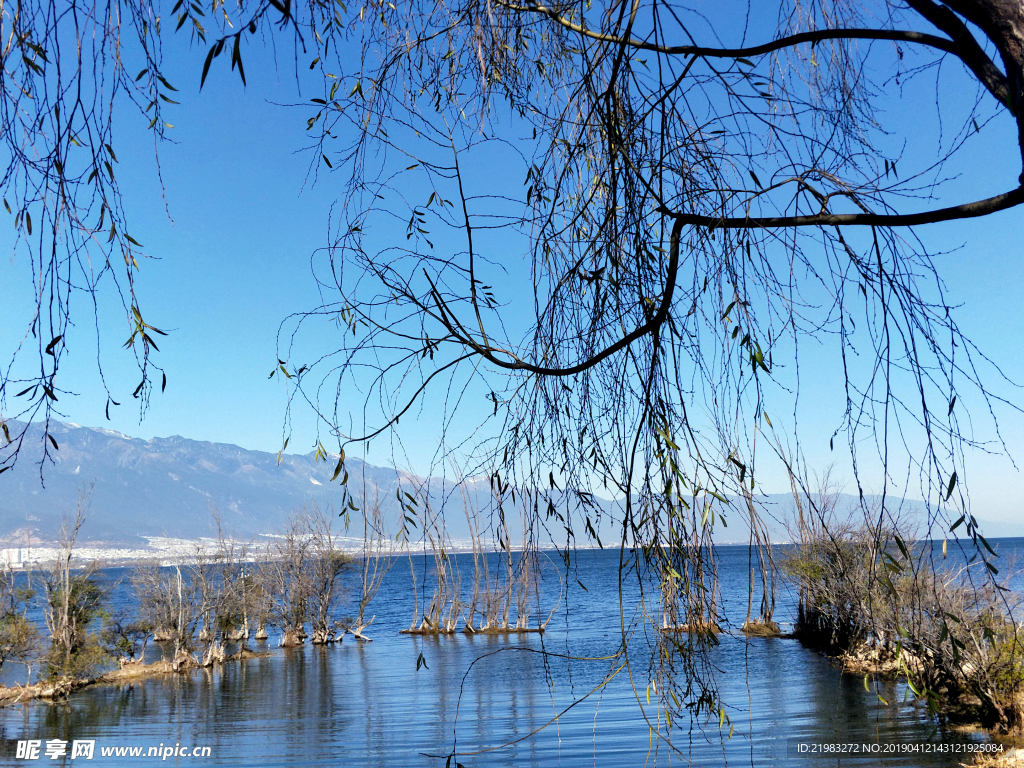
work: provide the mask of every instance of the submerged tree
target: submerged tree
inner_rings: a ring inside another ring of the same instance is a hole
[[[218,515],[214,512],[213,521],[217,529],[216,541],[198,543],[184,560],[168,568],[155,561],[136,565],[130,580],[138,606],[137,621],[111,627],[111,646],[132,649],[135,643],[128,643],[132,634],[148,628],[157,642],[173,642],[172,666],[185,672],[196,663],[207,668],[226,659],[225,642],[246,641],[249,635],[249,614],[256,603],[256,591],[251,572],[250,544],[237,542],[224,534]]]
[[[334,515],[332,510],[322,505],[314,505],[291,516],[284,531],[271,537],[271,542],[263,553],[254,574],[258,586],[255,591],[261,602],[257,608],[262,621],[278,627],[282,634],[280,644],[286,648],[301,645],[307,636],[305,624],[310,623],[313,644],[323,644],[340,640],[339,628],[343,621],[336,614],[342,595],[339,578],[352,559],[341,550],[334,529]]]
[[[118,660],[118,664],[123,668],[126,664],[144,663],[146,648],[149,640],[153,635],[153,628],[146,619],[138,617],[127,611],[119,611],[108,619],[101,633],[101,639],[108,653]]]
[[[752,493],[745,484],[741,483],[740,489],[750,528],[750,539],[748,549],[750,579],[748,587],[748,602],[746,619],[740,630],[748,635],[769,636],[777,636],[782,634],[778,624],[773,621],[776,599],[776,567],[770,532],[757,508],[756,501]],[[757,618],[752,618],[752,612],[757,576],[760,576],[761,593],[760,610]],[[753,561],[756,557],[756,568]]]
[[[386,576],[396,561],[391,539],[386,528],[386,518],[378,499],[369,500],[364,492],[361,514],[363,519],[363,543],[359,568],[359,596],[356,615],[345,629],[345,633],[351,633],[357,640],[371,641],[363,632],[375,621],[375,615],[366,620],[366,612],[370,604],[380,590]]]
[[[153,628],[154,641],[172,643],[171,662],[175,669],[187,670],[196,662],[191,653],[195,648],[195,635],[203,615],[200,598],[186,568],[184,575],[182,564],[175,564],[172,569],[162,568],[159,562],[141,563],[132,572],[131,583],[138,606],[138,616],[147,625]]]
[[[421,619],[418,623],[418,597],[414,583],[414,602],[417,606],[414,610],[412,622],[409,628],[402,630],[402,634],[425,635],[446,635],[455,633],[462,610],[461,575],[453,551],[453,545],[445,527],[441,513],[426,505],[424,512],[423,532],[425,549],[429,547],[430,556],[433,566],[434,588],[429,601],[424,606]],[[423,587],[425,596],[427,580],[424,576]],[[412,557],[410,552],[410,568],[414,569]],[[428,559],[425,551],[424,556],[424,568]]]
[[[292,516],[284,532],[274,537],[266,552],[265,559],[260,565],[260,578],[269,597],[269,623],[279,628],[282,634],[280,645],[284,647],[294,647],[302,644],[306,636],[304,625],[307,620],[310,588],[306,575],[310,546],[309,539],[305,536],[304,525],[298,516]]]
[[[351,558],[342,551],[333,528],[335,515],[333,509],[321,504],[314,504],[303,520],[311,547],[308,563],[308,604],[312,643],[319,645],[341,640],[345,630],[338,632],[342,622],[336,615],[342,592],[339,580],[343,570],[351,564]]]
[[[500,538],[497,549],[490,545],[482,529],[481,514],[463,481],[459,486],[471,540],[473,561],[472,593],[468,602],[461,600],[461,607],[465,634],[502,634],[543,633],[560,604],[563,584],[559,578],[559,596],[544,615],[540,589],[543,576],[541,554],[528,538],[531,534],[524,520],[524,541],[515,548],[508,537]],[[535,625],[531,625],[531,613],[537,612]],[[514,607],[515,624],[510,623]],[[558,575],[549,573],[549,577]]]

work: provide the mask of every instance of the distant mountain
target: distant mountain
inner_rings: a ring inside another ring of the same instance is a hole
[[[40,483],[41,427],[31,427],[15,469],[0,475],[0,542],[20,543],[28,533],[36,542],[56,540],[64,512],[73,514],[80,489],[95,485],[82,540],[115,544],[141,545],[147,535],[195,539],[214,534],[211,506],[218,509],[225,532],[240,539],[281,530],[289,514],[313,502],[332,503],[341,511],[341,484],[330,481],[337,457],[317,462],[312,455],[283,454],[279,464],[275,453],[247,450],[234,445],[191,440],[177,436],[144,440],[102,429],[53,422],[50,430],[60,448],[51,452],[55,463],[43,466],[44,485]],[[363,506],[363,493],[379,500],[392,520],[400,517],[395,491],[422,489],[434,510],[444,508],[450,538],[469,537],[459,490],[449,479],[419,477],[390,468],[374,466],[350,457],[346,463],[350,478],[348,486],[357,506]],[[792,497],[783,494],[761,497],[763,515],[773,542],[789,540],[786,521],[792,517]],[[714,539],[720,543],[746,543],[750,536],[745,514],[735,501],[724,509],[727,526],[716,523]],[[613,502],[594,497],[602,519],[593,523],[606,546],[615,546],[622,532]],[[986,537],[1024,536],[1024,524],[978,520]],[[468,480],[467,492],[476,509],[484,508],[491,493],[488,479]],[[922,502],[904,502],[905,513],[912,521],[925,518]],[[844,495],[839,502],[842,513],[859,515],[855,497]],[[565,542],[561,525],[551,518],[546,521],[552,535]],[[518,514],[509,510],[513,542],[519,539]],[[578,545],[589,545],[581,522],[574,522]],[[350,534],[362,536],[361,526],[355,526]]]
[[[108,430],[52,422],[50,431],[60,448],[51,452],[55,463],[44,465],[41,484],[42,428],[31,426],[15,469],[0,476],[0,539],[23,538],[26,532],[38,540],[51,541],[57,538],[63,513],[73,513],[80,490],[94,484],[84,537],[97,542],[139,544],[144,536],[192,538],[214,534],[211,504],[218,510],[226,533],[243,538],[280,529],[291,513],[314,501],[341,504],[340,482],[330,482],[337,458],[316,462],[313,455],[284,454],[279,464],[275,453],[246,450],[237,446],[175,437],[141,440]],[[377,467],[352,458],[346,460],[351,491],[360,507],[364,489],[369,496],[376,493],[385,505],[397,506],[394,495],[400,484],[408,491],[425,484],[424,480],[394,469]],[[441,481],[434,481],[430,490],[435,504],[447,489]]]

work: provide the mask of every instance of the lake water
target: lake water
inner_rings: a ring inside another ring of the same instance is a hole
[[[458,753],[451,766],[619,766],[670,765],[830,766],[834,765],[955,766],[969,759],[963,754],[934,752],[860,758],[798,754],[794,743],[918,744],[929,750],[985,739],[947,728],[909,697],[903,685],[885,681],[868,693],[862,677],[841,674],[829,660],[789,639],[749,639],[725,633],[711,657],[733,731],[719,731],[717,715],[702,731],[698,723],[674,722],[670,745],[654,736],[643,716],[657,717],[655,709],[646,705],[647,659],[640,655],[602,687],[598,684],[623,662],[579,660],[615,654],[621,638],[617,580],[617,552],[580,552],[572,575],[587,588],[573,582],[545,635],[413,637],[398,634],[413,617],[408,560],[398,562],[370,610],[378,618],[368,632],[371,644],[351,640],[329,647],[275,648],[275,640],[251,644],[268,656],[182,676],[165,677],[123,686],[97,686],[76,693],[64,704],[33,702],[0,710],[0,765],[32,765],[15,757],[15,740],[95,740],[94,765],[140,764],[254,766],[443,766],[453,750]],[[725,617],[735,628],[746,613],[747,548],[720,547]],[[210,757],[172,756],[165,758],[102,757],[101,747],[210,747]],[[792,595],[782,594],[777,617],[783,625],[792,620]],[[1000,553],[1024,552],[1024,539],[998,541]],[[42,757],[46,764],[76,765],[82,761]],[[114,601],[126,599],[120,587]]]

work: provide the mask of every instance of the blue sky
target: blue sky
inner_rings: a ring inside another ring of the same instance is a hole
[[[137,382],[131,358],[119,349],[127,335],[119,306],[104,306],[100,324],[105,369],[122,405],[104,418],[105,397],[96,372],[94,338],[87,305],[80,301],[63,374],[63,385],[79,393],[60,402],[69,420],[85,425],[107,427],[144,438],[175,434],[269,451],[281,449],[286,391],[280,377],[267,380],[276,363],[275,339],[280,322],[290,313],[312,308],[319,302],[310,265],[313,252],[328,242],[328,215],[339,194],[340,174],[323,177],[314,185],[308,175],[310,154],[297,151],[305,144],[307,109],[284,106],[316,95],[310,79],[300,97],[288,53],[277,69],[265,51],[247,56],[248,89],[224,66],[215,66],[202,93],[198,89],[202,50],[187,53],[183,37],[168,45],[169,79],[179,88],[181,105],[168,110],[165,118],[175,126],[159,150],[164,188],[157,181],[152,140],[142,117],[124,109],[117,134],[118,168],[134,235],[154,258],[142,266],[139,297],[149,323],[169,331],[157,358],[168,374],[168,391],[154,394],[151,408],[142,422],[130,394]],[[1024,382],[1022,288],[1024,284],[1024,211],[1014,210],[982,220],[945,224],[918,230],[927,245],[951,252],[937,259],[953,299],[963,305],[958,317],[963,328],[1014,380]],[[941,201],[949,205],[974,192],[981,197],[1013,187],[1021,166],[1009,120],[1001,116],[963,153],[968,179]],[[1004,457],[977,454],[968,464],[976,515],[1008,519],[1017,513],[1021,476]],[[11,339],[24,333],[30,297],[27,273],[0,230],[0,350],[7,356]],[[828,441],[833,425],[838,371],[823,364],[809,379],[801,414],[802,423],[830,425],[807,433],[807,458],[823,464],[829,460]],[[934,80],[925,77],[896,102],[882,102],[883,120],[891,113],[899,136],[935,131]],[[421,418],[402,422],[407,468],[422,470],[434,453],[437,428],[428,409]],[[313,449],[314,421],[308,409],[295,411],[289,451],[305,452]],[[1018,460],[1024,461],[1024,419],[1003,411],[1004,436]],[[389,463],[390,448],[382,446],[367,457],[372,463]],[[961,76],[951,64],[939,75],[947,85]],[[326,347],[334,330],[325,322],[317,331]],[[999,391],[1024,404],[1024,393],[1003,386]],[[493,181],[493,168],[477,171],[477,183]],[[960,105],[948,104],[946,131]],[[300,77],[311,76],[300,62]],[[840,460],[840,475],[849,470]]]

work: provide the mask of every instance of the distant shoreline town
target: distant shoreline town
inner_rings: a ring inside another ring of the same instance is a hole
[[[82,564],[97,561],[104,565],[114,567],[126,566],[139,562],[158,562],[162,566],[170,566],[187,562],[197,554],[212,555],[218,550],[218,540],[206,537],[190,539],[163,537],[141,537],[146,539],[147,547],[91,546],[87,544],[75,548],[75,560]],[[41,566],[51,562],[56,558],[60,550],[58,542],[48,542],[38,545],[0,549],[0,567],[18,570],[34,566]],[[339,535],[335,540],[338,549],[349,555],[359,555],[363,550],[363,538]],[[474,549],[471,540],[453,540],[450,550],[453,554],[470,553]],[[413,542],[411,549],[414,555],[421,546],[421,542]],[[257,538],[269,541],[275,534],[262,534]]]
[[[115,566],[127,565],[141,561],[156,561],[165,566],[183,563],[197,554],[213,554],[217,548],[217,540],[210,538],[187,539],[164,537],[141,537],[147,540],[147,547],[94,546],[84,545],[75,549],[75,559],[83,563],[98,561],[106,565]],[[16,569],[45,564],[52,561],[59,552],[59,543],[49,542],[42,545],[0,549],[0,565]],[[362,550],[362,539],[354,537],[338,537],[338,548],[347,553],[356,553]]]

